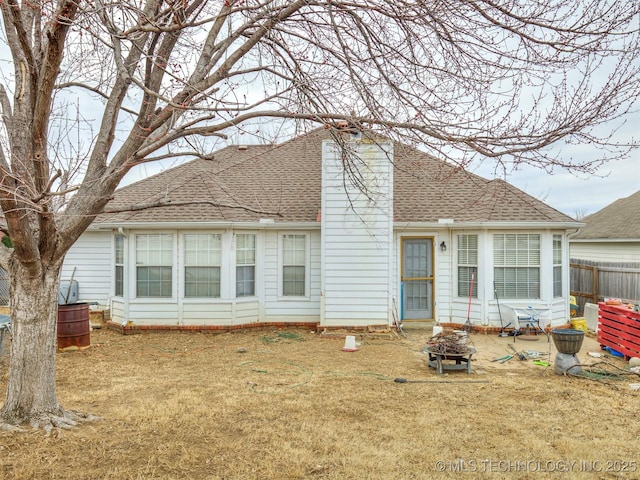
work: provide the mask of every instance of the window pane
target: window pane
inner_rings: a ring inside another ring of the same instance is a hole
[[[553,265],[557,265],[562,263],[562,239],[561,235],[557,235],[553,234]]]
[[[460,266],[462,267],[458,267],[458,296],[463,297],[468,297],[471,284],[471,280],[472,272],[475,272],[475,267],[464,267]],[[477,299],[477,278],[474,277],[474,280],[472,292],[472,297]]]
[[[306,239],[305,235],[284,235],[283,240],[283,264],[288,265],[304,265],[306,262]]]
[[[220,266],[222,254],[222,240],[220,234],[189,234],[185,236],[185,265],[194,266]]]
[[[118,264],[115,268],[115,295],[120,297],[123,296],[123,266],[119,265]]]
[[[471,288],[472,290],[471,294],[473,298],[477,298],[478,286],[477,270],[478,260],[478,236],[474,234],[472,235],[458,235],[458,297],[468,297]],[[473,287],[471,287],[471,280],[473,272],[476,272],[474,276],[474,282]]]
[[[406,308],[413,310],[427,310],[431,304],[431,294],[430,281],[425,281],[420,280],[416,281],[412,281],[406,282],[404,286],[405,292]]]
[[[499,298],[527,299],[540,297],[540,234],[496,234],[494,238],[494,279],[496,283],[496,292]]]
[[[306,235],[283,235],[283,287],[282,291],[284,296],[304,296],[306,293],[306,263],[307,259],[306,246]]]
[[[173,253],[173,236],[169,234],[146,234],[142,235],[136,235],[136,263],[139,265],[172,265]]]
[[[432,270],[430,262],[431,257],[432,241],[425,239],[418,240],[407,240],[403,243],[405,251],[403,256],[404,260],[404,276],[407,278],[421,278],[430,277],[432,274]]]
[[[139,297],[171,297],[172,293],[172,267],[139,267],[136,268],[137,277],[136,281],[137,289],[136,295]]]
[[[255,235],[249,234],[238,234],[236,237],[236,265],[255,265]]]
[[[220,298],[220,267],[185,267],[185,297],[205,297]]]
[[[554,282],[553,287],[554,297],[561,297],[563,292],[562,291],[562,266],[556,266],[553,268],[553,272]]]
[[[288,296],[305,296],[305,266],[283,266],[283,295]]]
[[[118,264],[123,264],[124,260],[124,236],[122,235],[116,235],[115,238],[115,263]]]
[[[255,291],[255,266],[238,266],[236,269],[236,297],[249,296],[253,296]]]
[[[123,296],[123,292],[124,286],[123,282],[124,280],[124,241],[125,239],[123,235],[116,235],[115,238],[115,296]]]
[[[137,297],[172,297],[172,289],[173,236],[169,234],[141,234],[136,236],[136,293]]]
[[[553,237],[553,277],[553,291],[554,297],[563,297],[562,278],[562,235],[554,234]]]
[[[539,276],[540,272],[540,268],[512,268],[507,267],[503,268],[494,268],[494,276],[496,284],[496,290],[499,298],[524,299],[540,298],[540,280]]]

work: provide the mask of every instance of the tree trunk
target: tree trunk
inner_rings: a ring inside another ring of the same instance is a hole
[[[58,402],[56,392],[57,300],[61,263],[49,267],[43,266],[40,276],[31,279],[26,273],[30,270],[14,262],[11,269],[12,329],[13,331],[9,375],[5,403],[0,413],[1,420],[6,424],[15,426],[29,424],[34,427],[49,430],[65,417],[65,413]]]

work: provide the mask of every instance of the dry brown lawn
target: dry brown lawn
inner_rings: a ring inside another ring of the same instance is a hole
[[[502,365],[490,360],[508,353],[507,345],[514,339],[476,334],[470,336],[478,351],[473,363],[474,373],[454,372],[441,376],[425,365],[426,357],[421,350],[431,331],[411,330],[407,339],[362,338],[358,352],[342,353],[343,339],[327,339],[306,330],[269,330],[221,334],[165,333],[125,336],[104,329],[92,332],[92,346],[85,350],[58,354],[58,396],[65,407],[98,415],[103,419],[48,437],[39,432],[0,435],[0,479],[351,479],[507,478],[511,479],[578,478],[639,478],[640,432],[638,410],[640,393],[628,387],[634,379],[603,382],[555,375],[551,369],[513,359]],[[543,339],[538,342],[516,341],[516,348],[547,351],[549,344]],[[597,349],[595,340],[587,338],[579,357],[587,363],[585,351]],[[420,383],[394,383],[396,377],[424,381]],[[0,363],[6,384],[7,354]],[[623,361],[611,359],[616,365],[625,366]]]

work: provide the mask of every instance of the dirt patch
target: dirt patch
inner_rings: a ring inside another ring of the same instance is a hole
[[[143,479],[296,479],[307,478],[360,479],[488,478],[639,478],[637,412],[640,393],[629,388],[629,378],[614,380],[600,376],[582,379],[555,375],[550,368],[514,357],[504,363],[492,360],[514,353],[511,348],[555,354],[553,344],[544,337],[531,341],[478,334],[469,336],[477,352],[473,357],[471,374],[459,371],[437,376],[421,349],[431,335],[421,330],[409,330],[407,339],[358,338],[357,352],[342,352],[344,338],[328,339],[306,330],[268,330],[225,334],[165,333],[125,336],[106,330],[92,331],[92,348],[58,354],[58,396],[65,407],[102,416],[102,420],[49,438],[40,433],[0,435],[0,477],[8,479]],[[585,355],[587,351],[600,351],[595,339],[587,338],[578,356],[585,364],[602,361]],[[609,357],[612,366],[625,369],[625,361]],[[0,362],[6,385],[7,353]],[[399,377],[412,381],[408,383],[393,382]]]

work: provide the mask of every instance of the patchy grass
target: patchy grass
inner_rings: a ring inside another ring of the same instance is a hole
[[[624,381],[610,386],[596,381],[554,375],[551,370],[513,359],[503,365],[490,360],[510,352],[505,345],[513,339],[472,335],[477,351],[473,375],[458,371],[442,377],[426,366],[421,347],[428,337],[416,330],[405,340],[364,339],[358,352],[342,353],[343,339],[323,339],[309,331],[268,331],[224,334],[162,333],[128,336],[102,330],[92,332],[92,348],[58,355],[58,396],[65,407],[102,416],[102,420],[48,438],[40,432],[0,435],[0,479],[418,479],[451,477],[478,478],[638,478],[640,441],[636,424],[639,392],[632,391]],[[394,383],[397,376],[430,383]],[[528,342],[517,342],[517,348],[533,348]],[[0,364],[6,376],[7,357]],[[482,379],[489,383],[462,383]],[[548,348],[543,340],[537,348]]]

